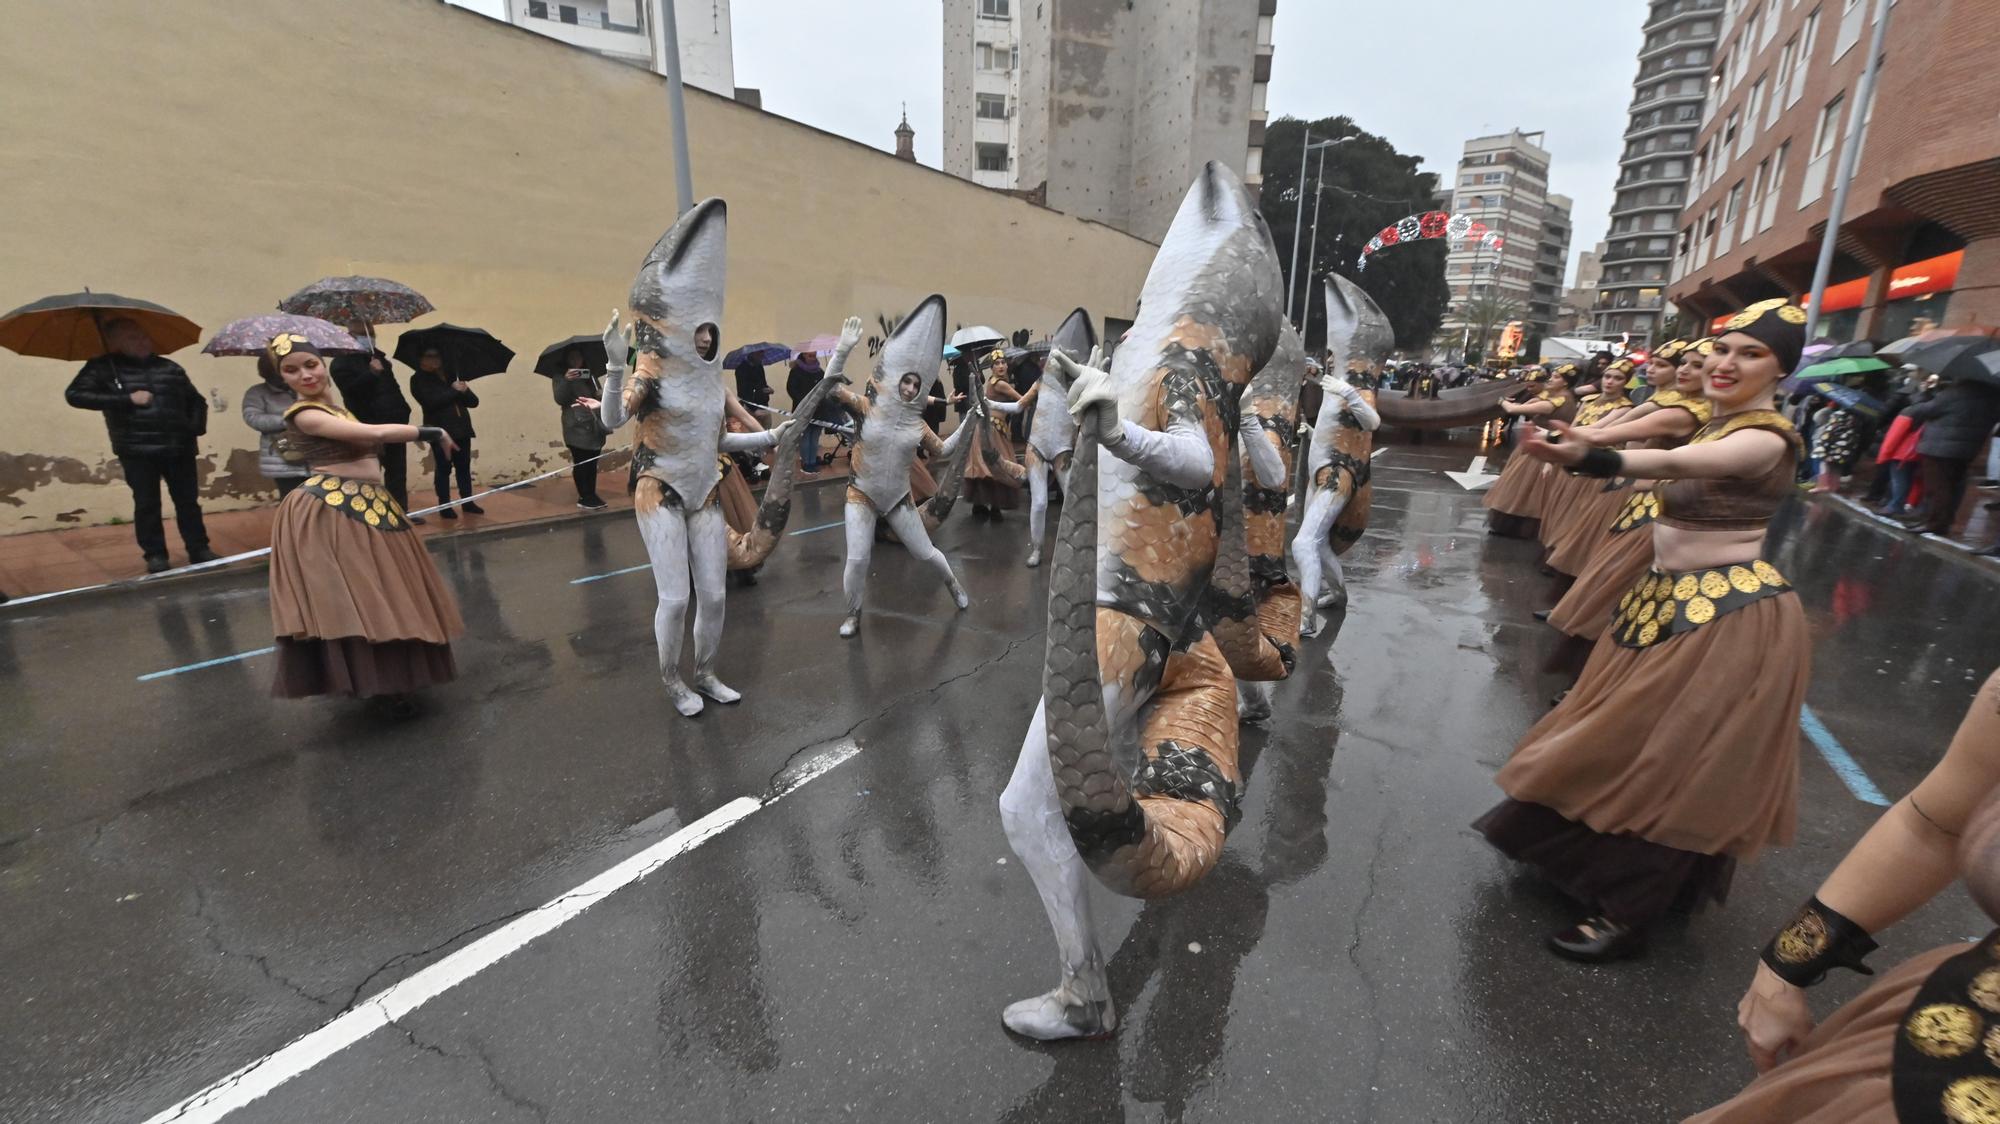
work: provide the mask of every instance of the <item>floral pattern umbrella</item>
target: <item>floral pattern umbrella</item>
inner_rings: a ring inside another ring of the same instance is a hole
[[[407,322],[433,311],[435,307],[426,298],[409,287],[388,279],[360,276],[325,277],[288,296],[278,304],[279,311],[318,318],[344,325],[360,322],[372,325]]]
[[[343,329],[323,319],[300,315],[267,314],[236,320],[219,329],[203,349],[203,353],[218,356],[254,356],[262,353],[273,338],[281,332],[305,336],[316,349],[327,355],[367,354],[368,350]]]

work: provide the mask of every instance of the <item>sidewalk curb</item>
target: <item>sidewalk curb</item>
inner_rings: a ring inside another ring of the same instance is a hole
[[[1874,530],[1887,537],[1972,570],[1990,578],[2000,578],[2000,559],[1986,558],[1973,553],[1974,548],[1921,535],[1902,528],[1869,511],[1861,502],[1844,495],[1813,495],[1801,493],[1800,499],[1811,505],[1825,507],[1844,517]]]

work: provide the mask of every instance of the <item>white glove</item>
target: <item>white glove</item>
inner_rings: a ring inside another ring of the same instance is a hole
[[[1071,416],[1081,424],[1090,424],[1101,446],[1114,449],[1123,443],[1125,436],[1120,422],[1116,392],[1108,372],[1101,369],[1103,354],[1100,348],[1093,348],[1085,365],[1080,365],[1059,350],[1051,350],[1050,359],[1058,364],[1062,377],[1068,387],[1068,405]]]
[[[630,331],[621,329],[619,313],[615,308],[603,337],[607,366],[600,397],[599,416],[600,425],[609,433],[620,428],[628,418],[624,400],[624,385],[627,372],[626,360],[631,346]]]
[[[629,329],[621,329],[619,312],[614,309],[608,326],[603,335],[603,342],[607,357],[607,374],[614,373],[621,375],[625,372],[627,358],[631,348],[631,334]]]
[[[1320,384],[1324,392],[1351,401],[1358,393],[1354,387],[1337,374],[1327,373],[1320,378]]]

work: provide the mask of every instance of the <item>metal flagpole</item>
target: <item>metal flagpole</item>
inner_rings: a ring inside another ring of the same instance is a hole
[[[1309,325],[1311,304],[1311,280],[1316,270],[1317,232],[1323,193],[1323,174],[1327,151],[1331,144],[1322,143],[1319,149],[1319,161],[1314,175],[1315,191],[1315,209],[1307,259],[1308,284],[1305,303],[1298,324],[1298,330],[1303,338]]]
[[[1891,0],[1877,0],[1873,33],[1868,55],[1857,89],[1853,123],[1844,142],[1836,187],[1816,267],[1807,309],[1806,340],[1816,338],[1821,318],[1821,309],[1861,147],[1865,139],[1865,119],[1870,109],[1891,8]]]
[[[677,215],[685,214],[694,203],[688,142],[681,57],[677,26],[676,0],[660,0],[664,38],[665,65],[673,131],[674,160],[677,195]]]
[[[1287,318],[1293,313],[1298,265],[1298,253],[1301,230],[1303,223],[1303,188],[1305,180],[1306,161],[1309,154],[1311,141],[1309,125],[1304,130],[1301,152],[1301,163],[1295,211],[1294,240],[1291,255],[1291,263],[1287,281]]]

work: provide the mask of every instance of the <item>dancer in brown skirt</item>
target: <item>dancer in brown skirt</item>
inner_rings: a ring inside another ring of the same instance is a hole
[[[1653,480],[1634,480],[1619,510],[1609,519],[1605,538],[1576,575],[1575,583],[1552,610],[1536,615],[1567,635],[1594,643],[1608,625],[1621,597],[1650,565],[1653,557],[1652,524],[1659,508]],[[1620,424],[1578,436],[1584,443],[1609,447],[1628,443],[1634,448],[1672,449],[1682,446],[1711,419],[1713,405],[1702,396],[1702,376],[1714,344],[1703,339],[1684,353],[1673,391],[1659,393],[1632,410]]]
[[[1518,455],[1521,442],[1537,423],[1557,420],[1566,422],[1574,416],[1575,400],[1568,383],[1578,372],[1574,364],[1564,364],[1550,371],[1542,390],[1523,402],[1504,401],[1498,404],[1505,415],[1529,419],[1530,424],[1521,428],[1516,448],[1482,502],[1488,510],[1488,533],[1516,538],[1536,537],[1544,496],[1550,481],[1542,462]]]
[[[974,517],[1000,520],[1002,510],[1016,508],[1026,477],[1025,470],[1015,457],[1012,441],[1007,432],[1011,418],[996,410],[988,426],[968,454],[964,479],[965,497],[971,504]],[[990,402],[1009,403],[1019,401],[1023,395],[1006,379],[1007,367],[1004,352],[996,347],[981,360],[985,381],[983,389]],[[960,424],[974,424],[977,419],[969,416]]]
[[[1805,991],[1836,967],[1870,973],[1862,959],[1877,946],[1872,934],[1893,925],[1943,892],[1959,876],[1989,918],[2000,919],[2000,675],[1996,672],[1977,695],[1942,759],[1909,795],[1888,809],[1791,920],[1769,942],[1737,1012],[1751,1057],[1762,1075],[1729,1101],[1691,1119],[1691,1124],[1762,1124],[1773,1121],[1827,1124],[1989,1121],[2000,1118],[2000,1067],[1990,1030],[2000,1022],[2000,930],[1977,943],[1949,945],[1920,954],[1891,970],[1816,1029]]]
[[[1554,544],[1575,525],[1588,501],[1601,493],[1604,482],[1559,472],[1551,478],[1544,502],[1544,513],[1539,529],[1539,538],[1546,550],[1552,553]],[[1609,426],[1620,420],[1633,406],[1625,384],[1633,365],[1622,358],[1610,366],[1604,377],[1604,388],[1596,394],[1580,397],[1572,424],[1578,429]]]
[[[1736,860],[1792,839],[1796,817],[1798,719],[1809,674],[1810,642],[1803,610],[1787,579],[1760,555],[1768,522],[1791,492],[1801,442],[1789,421],[1772,409],[1775,388],[1797,362],[1804,343],[1804,311],[1781,300],[1751,306],[1729,321],[1703,377],[1717,416],[1682,449],[1618,452],[1572,440],[1569,426],[1556,422],[1556,438],[1530,431],[1520,450],[1533,458],[1603,479],[1625,474],[1661,481],[1652,567],[1622,598],[1611,628],[1598,640],[1575,688],[1525,736],[1496,778],[1508,797],[1475,824],[1500,851],[1537,869],[1591,912],[1548,940],[1557,954],[1592,962],[1639,954],[1650,926],[1671,908],[1724,898]]]
[[[1601,482],[1578,477],[1584,484],[1565,522],[1544,538],[1549,550],[1548,565],[1560,573],[1574,576],[1581,572],[1598,546],[1611,535],[1610,527],[1631,492],[1632,481],[1623,479]],[[1676,340],[1661,346],[1648,361],[1644,377],[1653,395],[1674,387],[1681,354],[1689,342]],[[1604,429],[1630,419],[1635,408],[1628,397],[1625,409],[1613,411],[1598,420],[1593,428]]]
[[[279,663],[272,693],[289,698],[326,694],[371,698],[400,718],[416,713],[409,693],[456,677],[450,641],[464,630],[459,610],[403,511],[385,489],[377,450],[383,443],[433,442],[451,452],[452,442],[441,430],[400,424],[371,425],[358,422],[335,401],[330,372],[317,348],[303,335],[283,333],[272,339],[265,354],[299,400],[286,411],[285,437],[313,472],[279,504],[272,531],[269,590]]]

